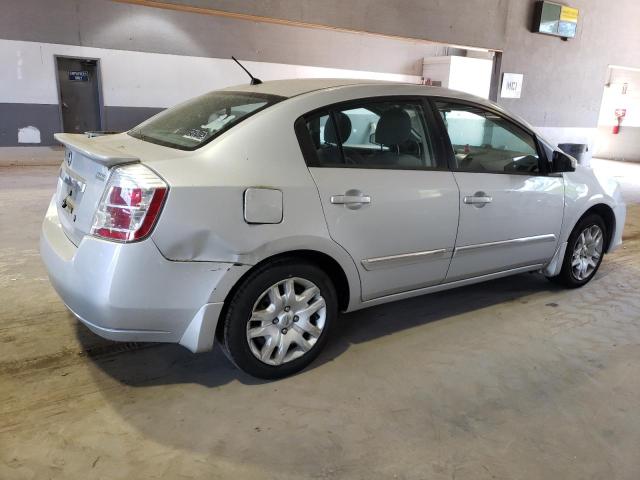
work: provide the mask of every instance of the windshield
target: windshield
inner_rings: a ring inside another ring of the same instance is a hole
[[[183,150],[194,150],[207,143],[220,134],[255,113],[284,99],[278,96],[243,92],[215,91],[193,99],[164,111],[139,125],[128,132],[131,136],[145,141]]]

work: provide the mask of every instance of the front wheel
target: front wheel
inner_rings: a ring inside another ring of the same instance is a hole
[[[590,281],[598,270],[603,258],[606,233],[606,228],[603,220],[599,215],[591,214],[580,220],[569,237],[562,268],[560,274],[550,279],[567,287],[572,288],[581,287]]]
[[[294,259],[280,259],[262,266],[246,278],[230,300],[224,319],[224,347],[228,356],[237,367],[249,374],[259,378],[272,379],[285,377],[301,370],[315,359],[326,342],[331,328],[337,316],[337,303],[335,289],[328,275],[316,265]]]

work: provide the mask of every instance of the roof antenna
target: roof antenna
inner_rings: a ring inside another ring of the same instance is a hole
[[[263,82],[259,79],[253,76],[234,56],[230,57],[248,74],[251,79],[250,85],[257,85],[262,83]]]

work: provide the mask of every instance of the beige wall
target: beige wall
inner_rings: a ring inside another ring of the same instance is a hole
[[[444,46],[351,33],[305,28],[300,24],[316,24],[356,31],[502,50],[502,72],[524,73],[522,99],[498,99],[504,106],[554,135],[579,132],[580,139],[586,131],[590,144],[595,136],[603,89],[610,64],[640,67],[640,0],[572,0],[567,2],[581,10],[577,37],[568,41],[530,32],[534,0],[309,0],[165,0],[175,6],[188,5],[222,10],[230,14],[257,15],[295,23],[290,26],[98,0],[3,0],[0,18],[0,38],[192,56],[227,58],[233,54],[245,60],[409,74],[420,74],[423,57],[450,53]]]
[[[243,0],[168,0],[168,3],[219,9],[224,11],[280,18],[297,22],[306,22],[356,30],[409,37],[447,43],[503,50],[502,71],[524,73],[522,99],[505,99],[500,102],[537,126],[596,128],[602,91],[610,64],[640,67],[640,0],[573,0],[566,2],[581,10],[577,37],[566,42],[554,37],[531,33],[534,0],[350,0]]]

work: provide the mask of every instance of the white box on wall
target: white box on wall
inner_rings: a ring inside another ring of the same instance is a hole
[[[489,97],[492,69],[492,60],[478,58],[455,56],[443,56],[441,57],[431,57],[423,59],[423,78],[432,82],[441,82],[442,87],[448,88],[461,91],[487,99]]]

